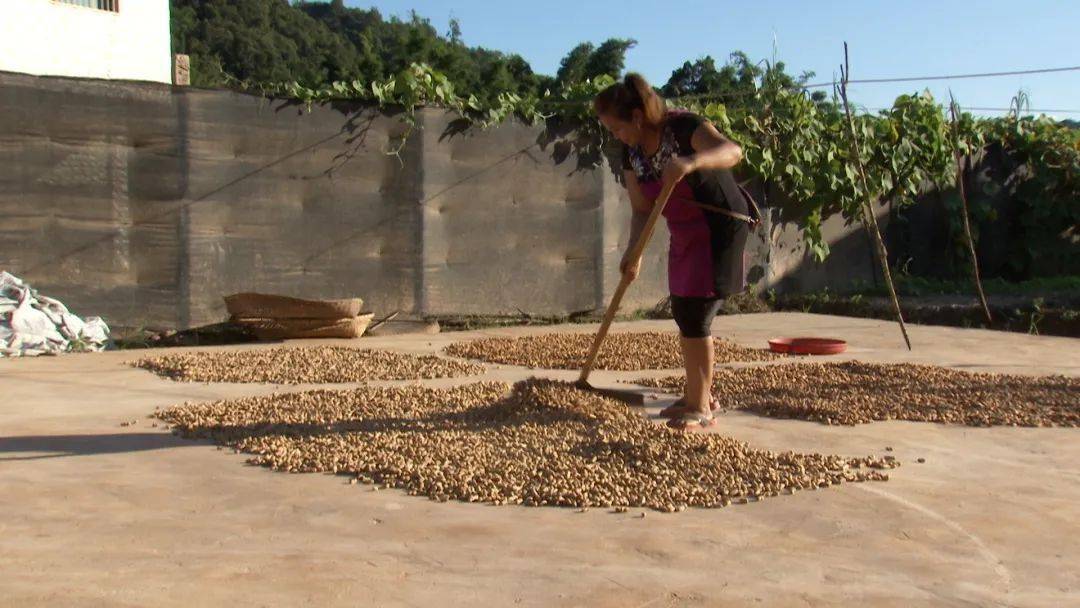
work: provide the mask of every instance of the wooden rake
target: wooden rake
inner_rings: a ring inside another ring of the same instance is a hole
[[[644,395],[638,392],[593,387],[587,380],[595,364],[601,347],[620,305],[622,299],[633,280],[630,274],[624,273],[612,297],[575,385],[580,388],[592,391],[633,405],[644,406]],[[641,259],[654,231],[655,227],[675,188],[677,182],[664,186],[656,200],[647,221],[630,254],[628,267],[635,267]]]

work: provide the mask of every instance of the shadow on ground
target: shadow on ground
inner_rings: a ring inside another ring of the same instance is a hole
[[[0,437],[0,461],[20,461],[79,456],[88,456],[137,452],[200,445],[167,433],[155,432],[144,433],[123,433],[72,435],[59,435]]]

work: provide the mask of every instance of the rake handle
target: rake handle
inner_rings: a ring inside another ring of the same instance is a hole
[[[598,332],[595,337],[579,377],[578,383],[586,383],[596,361],[601,346],[606,336],[623,297],[633,280],[628,273],[623,273],[621,280],[614,293],[606,310]],[[640,260],[651,238],[657,223],[677,184],[676,182],[664,186],[654,203],[652,210],[643,229],[630,253],[629,267],[635,266]]]

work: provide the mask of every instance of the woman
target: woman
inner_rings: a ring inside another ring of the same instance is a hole
[[[636,279],[641,263],[630,265],[629,255],[664,184],[678,184],[663,212],[670,234],[668,274],[672,313],[678,326],[686,374],[686,396],[660,413],[674,429],[693,430],[712,425],[716,403],[710,396],[714,359],[711,325],[722,300],[745,289],[744,251],[749,230],[747,222],[727,214],[723,210],[747,216],[748,207],[730,170],[739,163],[743,154],[739,146],[722,136],[710,122],[690,112],[668,111],[664,101],[639,74],[628,74],[623,82],[611,85],[594,99],[594,108],[602,124],[624,144],[623,170],[632,210],[630,246],[622,260],[621,271]]]

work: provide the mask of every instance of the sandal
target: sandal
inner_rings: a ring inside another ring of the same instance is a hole
[[[681,414],[686,407],[685,398],[680,398],[673,403],[660,411],[658,415],[662,418],[673,418]]]
[[[701,431],[714,425],[716,421],[715,417],[712,413],[704,414],[700,412],[685,412],[680,415],[671,419],[667,423],[667,427],[677,430],[687,432],[692,432]]]
[[[667,418],[669,419],[678,417],[684,412],[687,406],[685,398],[681,398],[659,412],[658,416],[662,418]],[[719,401],[713,397],[710,401],[710,410],[715,413],[720,409]]]

